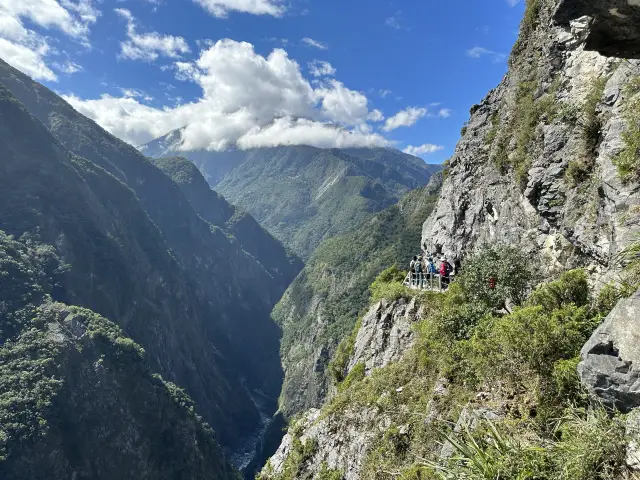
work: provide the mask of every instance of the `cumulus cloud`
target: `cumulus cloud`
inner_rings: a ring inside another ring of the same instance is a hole
[[[95,23],[100,13],[93,5],[91,0],[0,0],[0,57],[16,68],[37,79],[55,81],[57,77],[53,70],[47,65],[46,57],[56,52],[50,46],[47,38],[26,25],[36,26],[52,31],[59,31],[88,47],[89,26]],[[51,65],[66,73],[72,73],[74,63],[70,62],[67,69],[59,64]]]
[[[182,129],[177,150],[223,150],[234,145],[244,148],[289,144],[307,144],[320,147],[341,146],[390,145],[385,138],[375,133],[367,123],[370,116],[379,117],[383,113],[369,110],[367,98],[360,92],[349,89],[342,83],[334,79],[311,82],[303,77],[300,66],[281,49],[275,49],[266,57],[257,54],[251,44],[223,39],[202,52],[196,62],[175,62],[176,73],[184,80],[194,82],[203,90],[199,99],[172,107],[156,108],[140,102],[145,99],[131,91],[120,97],[105,95],[96,99],[83,99],[73,96],[65,97],[77,110],[91,118],[115,135],[135,145],[140,145],[176,129]]]
[[[494,63],[498,63],[503,61],[506,59],[507,55],[503,53],[496,52],[492,50],[483,47],[477,46],[466,51],[468,57],[476,59],[483,57],[487,57],[491,59]]]
[[[406,147],[403,151],[405,153],[416,156],[431,154],[443,150],[444,146],[432,144],[424,144],[419,146],[414,146],[410,145]]]
[[[332,76],[336,74],[336,70],[329,62],[317,60],[312,60],[314,61],[308,63],[309,72],[316,77],[328,76]]]
[[[368,119],[369,120],[373,122],[380,122],[384,120],[385,118],[383,114],[380,110],[376,109],[375,109],[369,114]]]
[[[408,127],[413,125],[427,114],[427,108],[410,107],[399,112],[395,115],[387,119],[384,126],[382,128],[384,131],[389,132],[401,127]]]
[[[441,108],[438,112],[438,114],[437,115],[442,118],[449,118],[452,114],[452,110],[448,108]]]
[[[113,10],[119,15],[127,21],[127,40],[120,43],[121,47],[120,58],[135,60],[140,60],[152,62],[161,56],[172,58],[177,58],[184,54],[189,53],[190,49],[184,38],[170,35],[164,35],[154,32],[141,34],[136,31],[136,24],[135,19],[129,10],[121,8]]]
[[[229,13],[233,11],[258,15],[268,15],[277,17],[281,17],[285,12],[286,8],[281,0],[193,0],[214,16],[220,18],[226,18]]]
[[[328,46],[326,44],[308,37],[306,37],[302,39],[302,41],[305,45],[322,50],[328,50]]]
[[[55,62],[51,65],[59,71],[67,75],[71,75],[78,72],[82,71],[83,67],[74,62],[68,60],[62,63]]]

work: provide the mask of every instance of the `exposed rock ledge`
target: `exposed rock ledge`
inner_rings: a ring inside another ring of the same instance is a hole
[[[584,16],[591,17],[591,28],[586,38],[585,49],[597,51],[604,55],[609,56],[640,59],[640,0],[562,0],[555,13],[554,18],[559,24],[567,24],[571,21]]]

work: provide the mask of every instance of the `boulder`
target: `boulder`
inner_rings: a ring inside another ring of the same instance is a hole
[[[581,351],[581,361],[578,366],[578,372],[582,383],[591,394],[599,398],[605,405],[619,410],[626,413],[635,408],[640,406],[640,290],[630,298],[620,300],[616,306],[597,329]]]

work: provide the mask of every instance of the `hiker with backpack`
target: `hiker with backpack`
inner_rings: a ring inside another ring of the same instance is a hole
[[[409,271],[411,275],[411,281],[410,283],[412,286],[416,284],[415,267],[415,265],[418,261],[418,257],[419,256],[415,255],[414,256],[411,262],[410,261],[410,266]]]
[[[423,288],[424,284],[423,269],[423,260],[421,256],[418,256],[418,258],[414,265],[414,270],[416,278],[416,284],[419,288]]]
[[[444,289],[448,288],[450,281],[450,276],[453,270],[452,266],[444,256],[441,260],[440,268],[441,286]]]

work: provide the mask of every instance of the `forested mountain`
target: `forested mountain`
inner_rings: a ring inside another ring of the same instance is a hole
[[[193,409],[193,403],[183,391],[154,374],[142,348],[124,334],[118,326],[90,310],[53,301],[50,297],[64,295],[65,279],[70,267],[61,262],[53,247],[37,243],[31,238],[18,242],[0,230],[0,320],[0,477],[6,480],[45,478],[53,480],[80,479],[212,479],[239,479],[225,460],[212,430]],[[6,112],[6,92],[2,91],[1,111]]]
[[[177,185],[135,149],[111,136],[48,90],[6,64],[0,63],[2,94],[0,133],[5,152],[0,167],[0,228],[13,236],[31,235],[39,242],[52,245],[70,269],[54,300],[88,308],[120,325],[124,333],[142,346],[153,369],[186,390],[194,400],[201,415],[213,425],[223,447],[236,451],[261,429],[265,414],[274,411],[283,373],[277,358],[279,330],[270,317],[271,309],[299,267],[265,234],[270,249],[263,266],[255,248],[250,255],[230,233],[201,219]],[[253,390],[262,400],[260,409],[255,401]],[[286,263],[278,266],[278,257]]]
[[[304,269],[288,289],[272,314],[283,330],[281,353],[286,375],[280,402],[281,409],[288,418],[307,408],[320,406],[325,398],[329,387],[329,361],[334,355],[338,343],[352,331],[359,316],[369,303],[369,286],[380,272],[393,265],[402,268],[413,255],[419,252],[418,238],[423,224],[435,206],[442,181],[442,173],[436,173],[428,185],[409,192],[399,202],[359,224],[353,231],[325,240],[315,251]]]
[[[195,163],[215,190],[233,204],[245,209],[266,229],[295,253],[304,259],[308,259],[316,247],[325,239],[352,229],[368,216],[397,202],[400,197],[411,189],[426,184],[431,174],[439,170],[440,166],[428,165],[422,160],[394,149],[377,148],[323,149],[307,146],[287,146],[223,152],[177,152],[175,143],[180,141],[180,130],[144,146],[142,150],[149,155],[182,155]]]
[[[640,10],[634,1],[528,0],[517,40],[509,58],[509,70],[499,85],[472,109],[453,157],[444,165],[442,190],[414,245],[424,244],[462,262],[460,272],[446,292],[418,291],[403,286],[404,272],[384,271],[371,285],[371,302],[353,330],[333,334],[343,339],[329,365],[336,382],[322,405],[295,416],[280,447],[262,471],[261,480],[511,479],[630,480],[640,476],[640,395],[638,388],[640,309],[640,67],[639,60]],[[323,351],[295,347],[340,316],[332,313],[301,321],[290,349],[283,348],[288,377],[311,351],[320,359]],[[312,266],[310,261],[276,309],[282,319],[304,319],[295,305],[311,305],[319,313],[324,307],[307,301],[313,293],[299,282]],[[284,405],[315,405],[318,376],[295,378],[304,395],[285,387]],[[332,270],[312,283],[333,282]]]
[[[177,184],[196,212],[204,219],[213,225],[220,227],[237,240],[244,251],[248,253],[266,269],[272,277],[275,285],[282,289],[286,289],[291,281],[303,267],[302,262],[296,257],[286,251],[282,244],[262,228],[253,217],[235,206],[230,204],[220,195],[211,188],[195,165],[187,159],[180,157],[172,157],[151,160]]]

